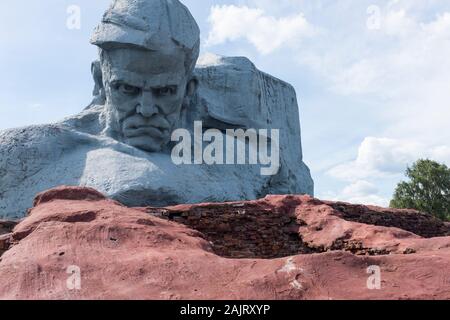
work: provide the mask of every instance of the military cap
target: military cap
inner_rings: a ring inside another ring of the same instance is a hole
[[[115,0],[110,8],[106,11],[100,24],[95,30],[91,39],[91,43],[107,50],[112,48],[129,47],[135,46],[150,50],[158,50],[165,46],[174,45],[183,49],[194,53],[195,61],[198,56],[200,37],[200,30],[195,20],[187,8],[177,0]]]

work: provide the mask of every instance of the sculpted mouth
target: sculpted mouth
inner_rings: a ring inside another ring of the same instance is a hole
[[[127,128],[125,128],[124,133],[126,137],[130,138],[148,135],[149,136],[156,138],[163,138],[168,135],[169,130],[164,128],[157,127],[148,125],[142,125],[138,126],[131,126]]]
[[[127,138],[149,137],[160,140],[165,140],[170,135],[171,125],[167,119],[160,115],[156,115],[149,119],[141,117],[142,116],[136,114],[132,116],[127,118],[123,120],[122,127],[123,135]]]

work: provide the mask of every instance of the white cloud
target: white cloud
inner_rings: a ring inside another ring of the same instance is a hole
[[[216,65],[220,64],[221,60],[220,61],[221,56],[218,55],[210,52],[207,52],[199,56],[197,63],[197,66],[212,65]]]
[[[338,193],[328,192],[327,198],[333,201],[340,201],[357,204],[373,205],[385,207],[389,206],[389,200],[384,198],[379,195],[379,189],[373,184],[367,181],[363,180],[359,180],[354,182],[347,186]]]
[[[208,19],[211,25],[211,29],[208,38],[206,42],[206,46],[218,45],[230,41],[245,39],[253,45],[262,54],[269,54],[283,46],[294,46],[301,42],[303,38],[312,36],[315,32],[314,28],[306,19],[302,13],[295,14],[279,18],[272,16],[266,14],[264,10],[256,8],[250,8],[246,6],[223,5],[221,6],[213,6]]]
[[[413,18],[409,17],[404,9],[399,10],[393,10],[388,12],[385,17],[381,25],[383,26],[382,30],[388,35],[392,36],[396,36],[403,37],[412,35],[417,28],[417,23]]]
[[[356,99],[361,98],[379,108],[379,114],[386,118],[382,135],[403,139],[408,136],[435,144],[443,144],[450,140],[450,131],[446,129],[449,125],[450,111],[448,104],[450,100],[450,58],[450,5],[444,5],[442,1],[404,0],[380,1],[380,30],[370,30],[366,23],[370,17],[366,9],[374,2],[364,0],[356,4],[345,0],[331,3],[321,0],[312,2],[300,0],[241,0],[239,6],[231,5],[213,6],[209,18],[211,28],[207,42],[211,45],[244,39],[255,46],[261,54],[273,53],[277,49],[282,47],[291,49],[293,59],[303,67],[307,67],[324,80],[322,85],[338,95]],[[440,137],[434,132],[441,132]]]
[[[275,66],[280,69],[280,77],[287,73],[300,84],[311,82],[311,87],[297,87],[300,99],[306,96],[302,110],[303,124],[308,120],[308,131],[304,130],[303,137],[308,146],[308,136],[321,137],[322,147],[314,149],[319,139],[304,152],[308,158],[319,158],[325,154],[313,155],[318,150],[331,150],[329,159],[334,159],[329,171],[322,166],[313,172],[319,194],[331,189],[329,196],[349,200],[362,200],[377,204],[387,203],[383,197],[390,197],[397,182],[402,179],[406,167],[420,158],[428,158],[450,164],[450,58],[450,2],[439,0],[385,0],[377,1],[381,16],[380,29],[368,29],[367,24],[368,15],[367,8],[375,2],[368,0],[355,1],[349,0],[334,1],[322,0],[235,0],[241,6],[223,6],[216,16],[211,13],[210,20],[212,29],[209,36],[210,44],[239,40],[245,40],[255,46],[262,55],[271,53],[269,66]],[[297,12],[303,12],[298,21],[305,20],[312,33],[302,31],[283,36],[273,36],[284,26],[278,22],[295,18]],[[380,188],[379,193],[354,196],[354,182],[365,181]],[[335,122],[318,134],[310,122],[322,129],[323,118],[310,118],[314,107],[321,110]],[[334,131],[342,149],[331,148]],[[271,21],[270,28],[260,27],[260,22],[267,18]],[[264,57],[258,57],[258,65],[264,65]],[[342,181],[351,182],[349,186],[342,188]],[[236,8],[233,16],[226,8]],[[352,160],[337,164],[347,157]],[[317,168],[318,160],[310,165]],[[368,137],[359,145],[361,137]],[[277,48],[282,48],[282,52],[275,52]],[[355,146],[360,148],[354,155]],[[354,127],[348,124],[354,121]]]
[[[350,34],[341,30],[328,31],[323,38],[317,40],[322,44],[318,47],[311,47],[307,54],[299,55],[299,63],[310,68],[328,82],[329,88],[338,95],[354,98],[362,98],[378,108],[377,112],[386,119],[382,134],[396,138],[421,140],[430,144],[448,144],[450,137],[449,125],[450,113],[450,58],[450,12],[441,12],[431,17],[421,17],[413,14],[405,9],[400,9],[391,5],[384,8],[380,30],[362,29]]]
[[[384,177],[402,175],[408,165],[410,165],[420,158],[428,158],[433,160],[450,164],[450,146],[444,145],[429,147],[424,144],[412,141],[381,138],[367,137],[362,143],[359,148],[358,154],[356,159],[347,163],[340,164],[327,172],[332,176],[345,181],[357,181],[361,179],[373,178],[376,179]]]
[[[378,193],[378,188],[372,184],[368,182],[363,180],[359,180],[350,185],[343,189],[342,194],[346,196],[365,196],[374,194]]]
[[[380,30],[363,30],[353,35],[344,35],[336,34],[330,31],[328,37],[320,41],[329,41],[326,49],[319,51],[315,50],[309,54],[316,56],[317,61],[310,65],[314,70],[329,80],[332,88],[335,92],[347,95],[355,94],[359,95],[375,93],[377,97],[396,99],[403,99],[407,94],[420,92],[412,90],[418,87],[429,87],[440,83],[443,79],[450,80],[448,53],[450,49],[450,13],[444,13],[428,23],[424,23],[407,14],[404,10],[387,12],[383,17]],[[341,37],[350,37],[354,40],[348,44],[343,41],[341,51],[332,50],[336,46]],[[300,56],[300,63],[309,64],[307,60]]]

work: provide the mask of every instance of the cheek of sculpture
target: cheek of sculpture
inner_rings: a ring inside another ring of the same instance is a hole
[[[156,104],[159,108],[159,109],[166,117],[170,118],[177,117],[180,115],[183,102],[185,95],[185,90],[181,90],[185,85],[185,83],[182,83],[176,95],[166,97],[162,97],[155,100]]]
[[[115,89],[111,88],[109,97],[107,97],[110,105],[119,113],[123,114],[124,117],[128,114],[133,113],[136,111],[136,107],[139,103],[139,98],[138,96],[134,97],[126,96],[116,91]]]

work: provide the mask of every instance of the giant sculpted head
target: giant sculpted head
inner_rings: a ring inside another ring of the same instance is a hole
[[[160,152],[169,144],[172,131],[179,125],[182,109],[195,90],[196,82],[192,75],[199,53],[199,29],[188,9],[177,0],[115,0],[104,16],[101,23],[96,29],[91,41],[100,48],[101,85],[105,98],[107,134],[120,141],[149,152]]]

